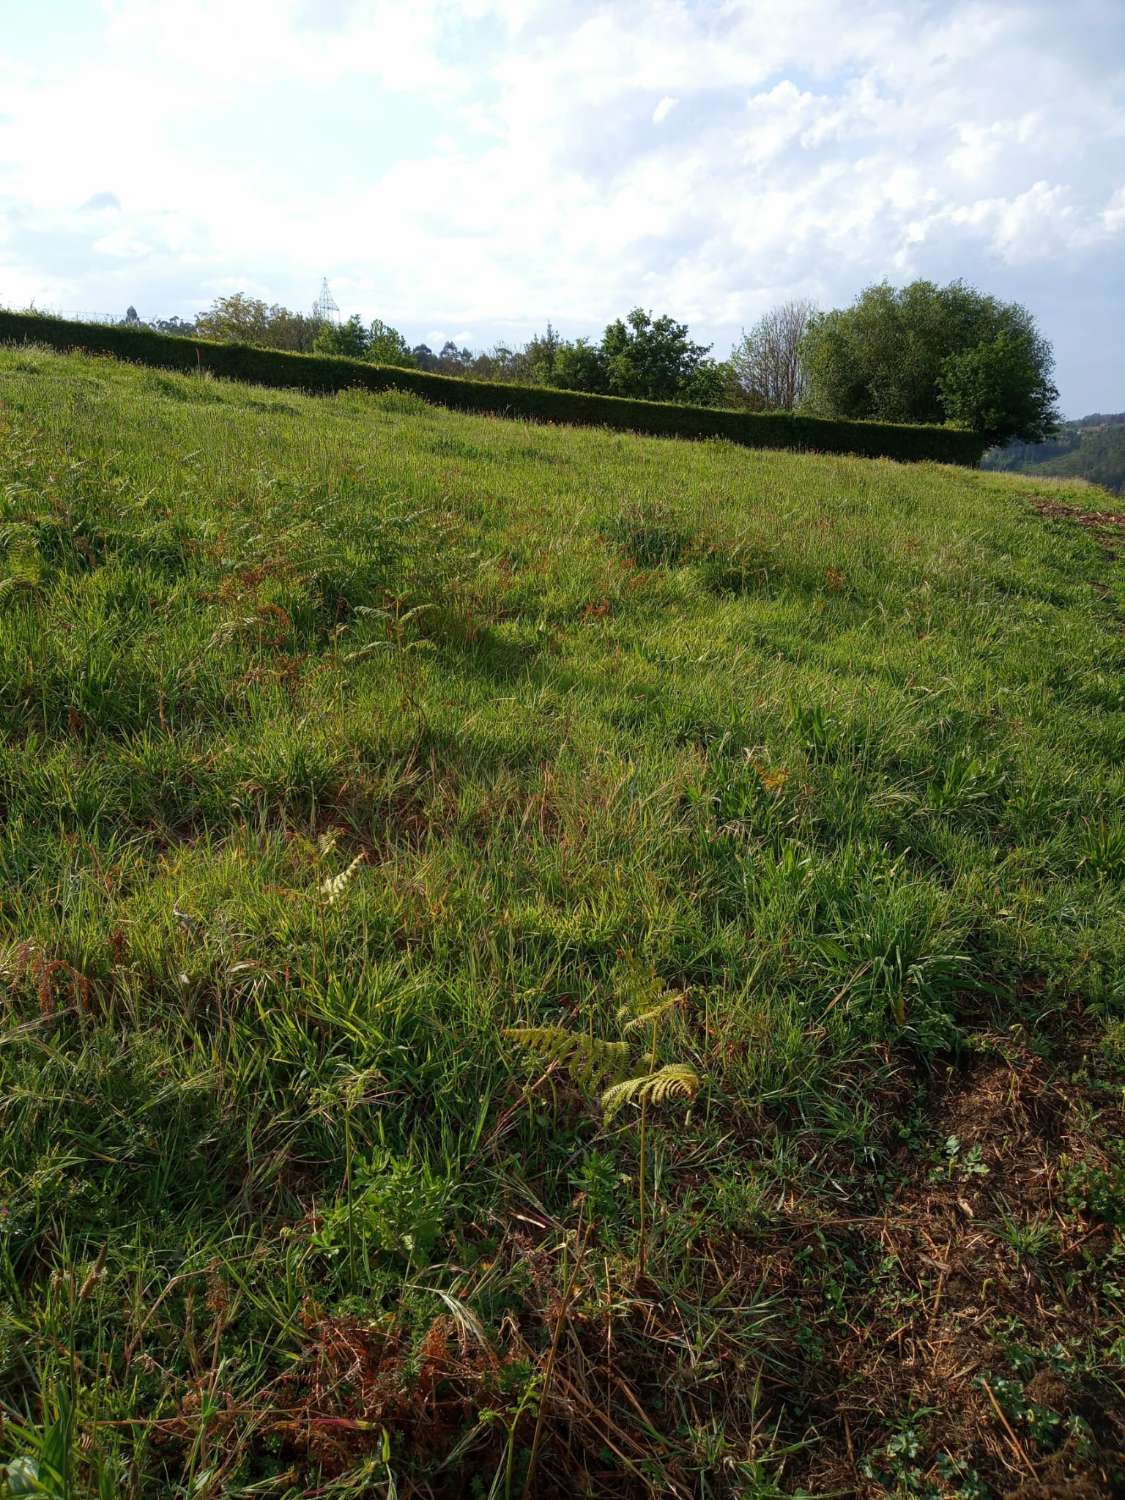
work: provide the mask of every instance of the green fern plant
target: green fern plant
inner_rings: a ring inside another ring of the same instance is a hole
[[[504,1035],[545,1063],[555,1065],[567,1072],[578,1087],[584,1092],[601,1096],[619,1082],[632,1056],[628,1044],[622,1041],[605,1041],[558,1026],[506,1028]]]
[[[6,576],[0,578],[0,599],[22,592],[34,592],[42,582],[43,567],[36,532],[24,523],[11,523],[0,528],[0,546],[6,550]]]
[[[601,1103],[609,1116],[627,1103],[650,1104],[658,1105],[678,1098],[691,1099],[698,1090],[700,1083],[699,1074],[688,1064],[674,1063],[665,1065],[654,1072],[621,1081],[602,1092]]]
[[[638,1275],[644,1275],[648,1216],[646,1212],[650,1107],[680,1101],[690,1102],[702,1084],[697,1070],[686,1062],[658,1063],[657,1052],[660,1025],[682,1001],[682,995],[668,992],[657,977],[630,962],[618,970],[617,989],[625,997],[617,1013],[622,1038],[607,1041],[559,1026],[506,1028],[504,1035],[542,1061],[562,1068],[585,1094],[597,1097],[608,1121],[628,1104],[638,1106]],[[647,1042],[641,1057],[636,1054],[636,1037],[643,1035]]]

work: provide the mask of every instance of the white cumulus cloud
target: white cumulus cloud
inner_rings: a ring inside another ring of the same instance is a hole
[[[1125,351],[1092,363],[1088,351],[1125,320],[1120,237],[1125,228],[1125,16],[1116,0],[943,0],[723,0],[571,0],[238,0],[102,0],[95,42],[73,52],[52,48],[48,12],[0,35],[0,301],[187,314],[234,286],[304,307],[327,273],[345,310],[391,318],[413,338],[444,327],[477,344],[523,336],[552,318],[567,331],[590,333],[637,302],[687,318],[721,355],[744,324],[779,297],[800,295],[840,304],[873,279],[957,275],[1038,310],[1060,353],[1060,383],[1068,406],[1125,404]],[[1093,366],[1119,380],[1118,392],[1089,389]]]

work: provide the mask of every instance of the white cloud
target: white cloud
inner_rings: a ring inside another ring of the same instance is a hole
[[[1107,232],[1113,236],[1125,230],[1125,185],[1117,189],[1110,199],[1102,213],[1102,222]]]
[[[996,254],[1012,262],[1049,258],[1080,243],[1086,226],[1078,220],[1066,186],[1037,181],[1027,191],[1009,198],[980,199],[953,209],[949,215],[951,223],[985,233]]]
[[[456,69],[439,58],[442,29],[463,10],[466,18],[488,7],[453,7],[430,0],[358,0],[354,3],[328,4],[321,0],[240,0],[233,5],[227,0],[108,0],[107,43],[118,52],[181,69],[189,59],[188,76],[208,86],[241,88],[255,79],[281,77],[320,80],[329,84],[351,73],[371,74],[390,88],[451,87],[456,83]]]
[[[1049,290],[1054,308],[1071,277],[1076,308],[1089,302],[1081,282],[1095,271],[1125,296],[1105,261],[1125,224],[1125,109],[1119,88],[1125,38],[1113,0],[1080,0],[1064,14],[1049,0],[903,0],[612,0],[410,0],[107,0],[101,42],[70,64],[42,45],[17,56],[0,38],[0,299],[35,296],[78,308],[133,302],[144,312],[189,312],[235,285],[303,306],[327,273],[344,308],[396,319],[417,337],[437,326],[479,343],[553,320],[586,332],[638,301],[692,320],[720,346],[774,298],[798,293],[837,303],[880,276],[959,275],[1036,306],[1036,286]],[[1088,336],[1105,337],[1105,316]]]
[[[105,235],[94,241],[90,247],[93,253],[121,259],[133,260],[143,258],[153,253],[153,245],[126,230]]]

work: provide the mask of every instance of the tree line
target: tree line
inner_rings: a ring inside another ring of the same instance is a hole
[[[337,324],[236,292],[220,298],[193,320],[157,319],[148,325],[161,332],[302,352],[334,355],[464,377],[651,400],[764,411],[794,410],[837,419],[949,424],[977,431],[995,446],[1015,440],[1040,444],[1057,430],[1059,418],[1051,347],[1024,306],[1000,301],[957,280],[945,286],[919,279],[900,289],[883,282],[864,289],[849,307],[824,312],[807,301],[791,300],[769,310],[738,340],[725,360],[713,358],[711,346],[693,341],[687,325],[639,307],[607,324],[599,340],[563,338],[551,325],[517,349],[502,344],[477,353],[448,341],[436,352],[424,343],[411,346],[399,331],[377,318],[367,323],[357,315]],[[140,325],[142,321],[131,306],[124,321]]]

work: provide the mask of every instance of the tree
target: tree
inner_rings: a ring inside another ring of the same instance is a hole
[[[735,370],[731,361],[719,362],[706,358],[700,362],[691,376],[682,387],[677,400],[687,404],[716,407],[729,407],[738,405],[741,393]]]
[[[586,339],[580,338],[572,342],[561,342],[555,352],[550,372],[545,379],[545,383],[556,388],[595,393],[607,393],[609,389],[606,362],[601,348],[593,345]]]
[[[815,313],[814,303],[803,300],[791,300],[769,310],[746,332],[732,351],[731,362],[738,391],[744,403],[755,410],[772,409],[792,410],[799,405],[805,393],[806,378],[800,350],[810,319]]]
[[[443,346],[437,358],[437,369],[442,373],[456,376],[465,374],[473,359],[472,351],[465,347],[460,348],[451,340],[447,340]]]
[[[264,301],[237,292],[223,297],[216,298],[210,309],[198,314],[196,320],[197,331],[202,337],[220,341],[264,345],[269,325],[269,308]]]
[[[216,299],[211,308],[197,316],[196,329],[199,336],[223,342],[234,342],[297,352],[309,352],[324,325],[318,318],[295,312],[277,304],[267,305],[264,301],[239,292]]]
[[[561,383],[555,379],[557,361],[561,350],[566,346],[564,341],[548,321],[545,333],[533,336],[524,347],[513,356],[511,364],[512,379],[521,383],[533,385],[557,385]]]
[[[367,332],[367,351],[365,357],[371,362],[386,365],[405,367],[415,367],[416,362],[402,334],[397,330],[376,318],[372,320]]]
[[[384,365],[415,367],[417,362],[400,332],[376,318],[366,327],[358,313],[339,325],[323,324],[313,346],[316,353],[346,357]]]
[[[833,417],[919,423],[950,422],[967,426],[996,443],[1023,436],[1036,441],[1057,426],[1057,391],[1050,378],[1054,355],[1028,311],[1018,304],[1001,302],[958,281],[941,288],[929,281],[917,281],[899,290],[885,283],[867,288],[849,308],[811,317],[799,350],[808,376],[807,406],[816,413]]]
[[[1057,428],[1056,389],[1047,377],[1051,366],[1049,353],[1038,347],[1044,342],[1033,336],[1004,331],[992,339],[945,359],[939,379],[940,396],[948,419],[982,434],[994,446],[1018,437],[1025,442],[1044,442]]]
[[[657,317],[638,307],[625,317],[608,324],[598,345],[582,338],[565,342],[549,324],[546,334],[532,339],[516,360],[517,378],[562,389],[662,401],[688,401],[706,404],[722,399],[727,385],[727,370],[707,358],[710,348],[690,341],[687,327],[666,316]]]
[[[323,326],[323,321],[317,314],[303,314],[275,304],[268,309],[266,336],[268,340],[267,347],[296,352],[311,352]]]
[[[607,389],[613,394],[662,401],[677,400],[692,380],[711,348],[689,340],[687,325],[678,323],[667,315],[654,319],[650,313],[638,307],[632,310],[625,320],[618,319],[606,328],[600,346],[605,368]]]
[[[194,321],[181,319],[177,315],[167,319],[154,319],[150,326],[158,332],[175,336],[190,337],[196,333],[196,325]]]
[[[515,367],[517,356],[516,352],[504,345],[497,344],[492,350],[479,353],[474,357],[470,371],[472,378],[487,381],[512,383],[516,380]]]
[[[321,326],[313,345],[313,352],[324,355],[339,356],[362,360],[369,357],[370,336],[360,317],[357,313],[339,325],[328,323]]]

